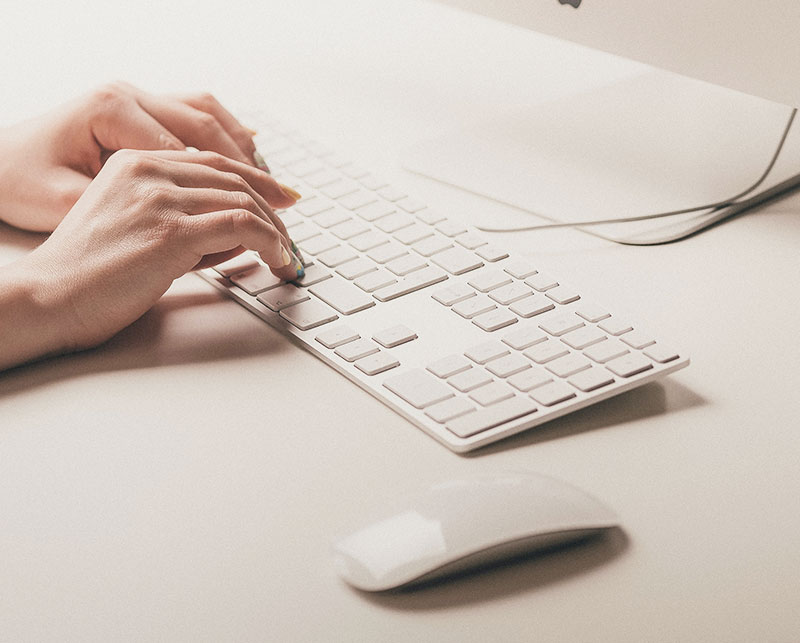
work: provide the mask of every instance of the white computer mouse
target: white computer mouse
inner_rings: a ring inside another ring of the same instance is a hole
[[[560,480],[532,473],[510,472],[456,479],[437,484],[340,540],[334,546],[334,560],[337,571],[348,583],[361,590],[382,591],[419,583],[582,539],[618,525],[618,519],[610,509],[589,494]]]

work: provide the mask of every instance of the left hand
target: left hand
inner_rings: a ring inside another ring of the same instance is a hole
[[[254,166],[255,146],[252,139],[254,132],[244,127],[210,94],[176,97],[150,95],[126,83],[114,83],[102,87],[41,117],[0,131],[0,219],[19,228],[43,232],[51,232],[76,202],[113,152],[126,148],[145,150],[183,150],[188,146],[221,154],[231,159]]]

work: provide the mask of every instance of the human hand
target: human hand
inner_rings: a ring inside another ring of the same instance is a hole
[[[201,94],[177,98],[151,95],[125,83],[112,83],[65,105],[46,115],[0,131],[0,219],[22,229],[51,232],[75,203],[112,153],[125,148],[145,150],[183,150],[187,146],[213,151],[250,166],[264,164],[251,140],[254,132],[244,127],[210,94]]]
[[[19,334],[35,332],[36,338],[15,337],[17,345],[39,342],[36,348],[5,362],[16,363],[45,354],[81,349],[101,343],[138,318],[156,302],[176,278],[193,269],[207,267],[237,255],[244,248],[256,250],[277,276],[290,281],[298,276],[298,263],[283,225],[267,203],[286,208],[294,202],[267,173],[212,152],[148,151],[123,150],[112,156],[53,233],[40,247],[8,268],[26,284],[41,309],[37,316],[46,327],[19,328]]]

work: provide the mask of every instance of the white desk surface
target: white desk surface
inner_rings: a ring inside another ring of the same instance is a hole
[[[31,365],[0,375],[0,639],[12,641],[300,641],[343,640],[791,641],[800,633],[800,467],[798,305],[800,197],[793,196],[680,243],[652,248],[621,247],[571,230],[500,238],[606,304],[649,324],[694,360],[688,370],[464,458],[449,452],[355,386],[193,276],[182,277],[151,312],[100,349]],[[27,3],[2,8],[0,121],[12,122],[110,79],[123,78],[152,91],[210,89],[227,104],[260,106],[382,169],[440,208],[452,204],[468,222],[520,216],[400,171],[402,147],[454,125],[547,97],[620,70],[585,66],[580,52],[525,32],[413,0],[390,2],[306,0],[280,3],[82,3]],[[569,480],[601,497],[619,513],[626,536],[489,571],[412,593],[372,596],[352,591],[334,575],[328,544],[386,501],[452,475],[507,468],[535,470]],[[0,226],[0,259],[7,262],[41,239]]]

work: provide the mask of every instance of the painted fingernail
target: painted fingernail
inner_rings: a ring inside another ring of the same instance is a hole
[[[245,128],[252,137],[255,137],[258,133],[258,131],[254,129],[247,127],[245,127]]]
[[[296,201],[302,199],[302,195],[295,190],[290,187],[280,183],[278,183],[279,186],[284,193],[292,198]]]
[[[290,241],[292,250],[295,255],[300,261],[305,266],[306,261],[302,253],[294,241]]]
[[[283,266],[286,266],[292,263],[292,258],[289,253],[286,249],[282,247],[282,256]]]
[[[257,150],[253,154],[253,159],[255,164],[259,169],[263,170],[268,173],[270,173],[270,170],[263,157]]]
[[[297,257],[293,255],[293,265],[296,272],[297,278],[301,278],[305,275],[305,271],[303,263]]]

